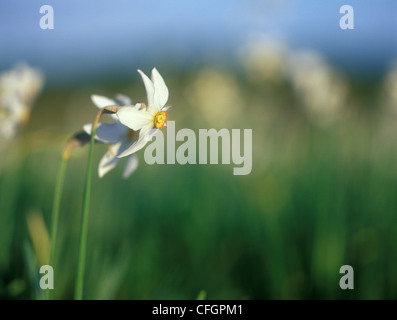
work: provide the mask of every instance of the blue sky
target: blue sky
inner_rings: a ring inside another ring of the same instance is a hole
[[[52,79],[72,79],[78,75],[102,76],[114,72],[132,74],[141,65],[166,67],[172,65],[190,66],[199,63],[222,63],[236,59],[238,51],[252,35],[271,33],[280,36],[292,47],[316,49],[324,53],[330,61],[349,71],[372,72],[381,72],[392,58],[396,56],[397,35],[396,0],[329,0],[271,1],[267,0],[239,1],[216,0],[186,1],[179,0],[163,1],[99,0],[95,1],[59,0],[2,0],[0,7],[0,69],[6,69],[19,60],[25,60],[44,69]],[[347,3],[354,8],[355,30],[344,30],[339,29],[339,7]],[[40,30],[40,7],[46,4],[54,7],[54,30]]]

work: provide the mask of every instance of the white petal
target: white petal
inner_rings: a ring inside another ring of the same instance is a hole
[[[119,158],[127,156],[137,152],[138,151],[144,147],[148,142],[147,137],[149,135],[153,128],[148,126],[141,129],[139,137],[137,141],[133,143],[125,150],[117,155]]]
[[[122,103],[120,104],[124,106],[131,105],[133,104],[130,98],[130,97],[127,96],[122,94],[117,94],[115,98]]]
[[[98,174],[101,179],[102,177],[116,166],[120,160],[120,159],[115,156],[113,150],[112,153],[109,151],[105,153],[105,154],[102,158],[99,164],[98,170]]]
[[[138,151],[144,147],[144,146],[149,142],[144,139],[141,139],[134,143],[127,149],[123,152],[116,156],[119,158],[125,157],[137,152]]]
[[[99,123],[97,127],[95,138],[97,140],[106,143],[114,144],[120,141],[126,134],[128,129],[119,122],[117,122],[113,124],[103,123]],[[92,124],[86,124],[83,128],[84,130],[87,134],[91,135],[92,129]]]
[[[163,111],[167,111],[173,107],[169,106],[166,106],[168,107],[164,107],[160,110]]]
[[[144,138],[147,142],[151,141],[154,136],[155,135],[161,130],[155,127],[151,129],[150,129],[147,134],[146,134]]]
[[[134,154],[133,154],[128,157],[127,162],[125,168],[123,172],[123,178],[126,179],[137,169],[138,165],[138,157]]]
[[[165,105],[168,99],[169,93],[168,89],[162,77],[155,67],[153,68],[151,76],[154,87],[154,102],[156,106],[160,109]]]
[[[105,108],[103,107],[118,105],[115,101],[106,97],[98,95],[91,95],[91,99],[94,104],[100,109]]]
[[[91,95],[91,99],[96,106],[100,109],[105,108],[103,107],[118,105],[118,104],[115,100],[107,98],[108,97],[97,95]],[[109,114],[109,115],[112,119],[116,120],[117,118],[115,114]]]
[[[88,134],[91,135],[92,129],[92,124],[90,123],[91,124],[86,124],[83,126],[83,130]]]
[[[136,131],[141,129],[142,127],[150,125],[153,126],[153,115],[145,109],[139,109],[135,107],[123,107],[116,113],[121,123],[130,128]]]
[[[147,95],[148,108],[154,108],[154,95],[155,91],[154,86],[152,82],[142,71],[138,69],[138,71],[140,74],[144,83]]]

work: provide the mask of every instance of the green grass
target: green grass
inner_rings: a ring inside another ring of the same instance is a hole
[[[397,180],[395,144],[384,138],[381,118],[376,116],[380,108],[358,113],[340,124],[324,129],[310,122],[294,105],[294,99],[288,88],[281,85],[273,90],[271,104],[263,92],[241,80],[246,106],[246,118],[237,119],[231,127],[253,128],[253,170],[249,176],[233,176],[232,165],[145,165],[142,150],[139,154],[140,166],[128,181],[121,178],[123,164],[102,178],[93,176],[85,274],[85,299],[196,299],[204,289],[207,299],[397,299]],[[30,240],[25,216],[32,210],[40,210],[49,227],[54,189],[62,151],[67,136],[92,119],[96,111],[87,99],[83,115],[60,117],[58,129],[47,120],[38,118],[34,113],[49,110],[45,116],[55,120],[51,106],[71,93],[47,91],[40,99],[33,112],[31,126],[17,139],[21,150],[9,154],[7,164],[0,170],[0,249],[0,298],[15,299],[40,299],[34,273],[39,267],[33,253],[29,253]],[[69,160],[61,204],[57,245],[54,299],[72,299],[77,271],[81,209],[88,151],[86,147],[75,151]],[[177,128],[211,128],[198,117],[190,117],[191,106],[180,88],[184,86],[183,81],[174,80],[174,87],[170,88],[172,109],[168,119],[176,120]],[[346,263],[354,267],[356,289],[344,291],[339,288],[339,268]],[[51,136],[42,140],[52,142],[32,146],[26,142],[27,136],[39,128]],[[106,147],[97,144],[94,149],[94,174]],[[112,85],[104,85],[92,93],[112,94],[116,92]],[[65,102],[59,106],[61,115],[67,115],[67,108],[75,108]],[[133,89],[145,96],[140,85]],[[360,101],[360,91],[352,98]],[[117,92],[131,93],[121,87]],[[359,111],[369,107],[361,104]],[[64,119],[75,119],[69,123]]]

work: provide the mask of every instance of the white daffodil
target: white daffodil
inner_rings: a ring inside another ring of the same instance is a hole
[[[96,130],[95,140],[105,143],[109,145],[109,149],[102,158],[99,164],[98,170],[98,174],[101,178],[112,169],[115,168],[121,159],[117,156],[130,147],[131,143],[138,139],[138,133],[131,130],[122,124],[120,122],[115,114],[110,115],[116,121],[113,123],[99,123]],[[121,103],[119,104],[114,100],[102,96],[94,95],[90,98],[92,98],[93,103],[100,109],[110,106],[127,105],[131,105],[132,103],[128,97],[121,95],[116,96],[116,99]],[[138,159],[135,154],[130,154],[123,172],[123,178],[127,178],[138,168]],[[84,126],[84,131],[91,136],[92,128],[92,124],[88,124]]]
[[[143,80],[147,95],[147,99],[148,105],[142,104],[137,104],[134,106],[127,106],[123,107],[117,112],[117,116],[120,122],[129,128],[135,131],[139,131],[139,136],[138,140],[132,143],[129,147],[118,154],[118,157],[124,157],[134,153],[143,148],[160,129],[166,124],[167,116],[167,110],[171,107],[165,107],[169,94],[168,89],[163,79],[157,70],[153,68],[150,80],[141,70],[138,70]]]
[[[42,74],[38,69],[32,68],[22,62],[13,69],[3,72],[0,76],[0,137],[11,138],[17,133],[19,127],[27,122],[29,118],[31,108],[38,94],[41,90],[44,82],[44,78]]]

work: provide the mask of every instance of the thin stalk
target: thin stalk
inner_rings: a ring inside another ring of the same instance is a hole
[[[54,268],[55,252],[57,236],[59,216],[59,211],[61,198],[62,194],[66,170],[67,165],[71,149],[76,145],[72,139],[67,145],[63,153],[60,167],[56,183],[51,219],[51,234],[49,260],[49,265]],[[46,294],[46,299],[49,300],[50,298],[50,289],[47,289]]]
[[[80,246],[79,251],[78,266],[77,277],[74,296],[75,300],[83,300],[84,276],[85,269],[86,251],[87,238],[88,224],[88,219],[90,202],[91,184],[92,168],[93,148],[95,139],[96,131],[97,126],[100,118],[104,111],[102,108],[98,113],[92,127],[88,160],[88,164],[86,176],[86,180],[84,193],[83,200],[83,210],[81,220]]]

